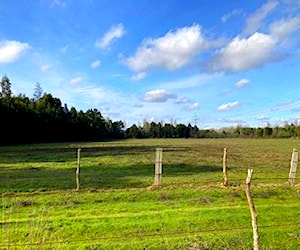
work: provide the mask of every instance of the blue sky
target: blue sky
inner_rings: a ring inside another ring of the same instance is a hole
[[[44,0],[0,0],[0,74],[7,74],[11,81],[14,94],[23,93],[32,98],[36,82],[39,82],[45,92],[59,98],[70,107],[74,106],[78,110],[99,109],[104,117],[108,117],[113,120],[124,120],[129,127],[132,123],[142,124],[144,120],[195,124],[201,128],[220,128],[240,125],[249,126],[281,125],[287,122],[300,122],[300,0],[242,0],[238,1],[186,0]]]

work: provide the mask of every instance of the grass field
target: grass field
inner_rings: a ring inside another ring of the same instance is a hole
[[[288,178],[292,149],[300,149],[300,140],[214,139],[150,139],[148,140],[132,140],[91,143],[74,143],[13,146],[0,148],[0,185],[2,214],[1,221],[1,239],[0,248],[9,249],[207,249],[252,249],[252,231],[250,214],[244,190],[244,185],[248,168],[255,169],[251,187],[258,216],[259,232],[261,249],[300,249],[300,179],[297,177],[295,187],[289,187]],[[153,189],[155,152],[156,147],[163,147],[163,186],[158,189]],[[228,175],[230,187],[226,188],[222,187],[222,159],[224,146],[228,151]],[[78,147],[82,148],[81,154],[80,191],[76,192],[75,170],[77,166],[76,151]]]

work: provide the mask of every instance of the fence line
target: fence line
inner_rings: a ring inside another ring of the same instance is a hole
[[[76,180],[76,190],[79,191],[80,187],[80,176],[85,177],[91,176],[94,177],[101,175],[101,177],[109,177],[113,178],[126,176],[126,174],[133,177],[150,177],[150,175],[148,176],[148,173],[144,173],[131,175],[127,173],[125,174],[119,173],[114,173],[110,174],[106,173],[81,173],[80,168],[80,153],[82,149],[78,147],[77,152],[77,159]],[[156,148],[155,175],[154,186],[161,186],[162,172],[162,148]],[[223,180],[222,182],[225,187],[229,185],[228,174],[228,169],[227,165],[228,157],[227,149],[224,147],[223,160]],[[252,179],[255,180],[288,180],[291,185],[291,172],[289,177],[258,177]],[[216,183],[220,183],[222,179],[214,180],[209,179],[207,182],[204,180],[194,181],[188,182],[184,182],[184,184],[189,183],[192,184],[204,184],[216,182]],[[5,181],[7,181],[11,179],[16,180],[24,180],[28,181],[33,180],[44,179],[45,177],[14,178],[6,175]],[[72,178],[74,182],[73,175],[71,178],[71,173],[66,172],[68,173],[64,176],[51,176],[46,178],[51,179],[62,179],[67,180]],[[179,176],[192,177],[197,175],[189,175],[181,172],[173,174],[166,175],[166,179]],[[295,176],[295,167],[290,171],[293,173],[292,180],[293,183],[300,178]],[[239,178],[234,178],[229,180],[234,183],[239,182],[244,180]],[[291,165],[296,166],[298,159],[298,158],[292,158]],[[241,174],[240,172],[230,171],[229,175],[234,174]],[[256,172],[256,175],[265,174],[265,172]],[[296,151],[297,150],[293,149],[293,156]],[[231,151],[229,155],[235,154]],[[182,182],[176,184],[179,185],[183,184]],[[270,174],[275,174],[278,172],[273,172]],[[168,181],[165,183],[170,184]],[[97,152],[96,150],[92,152]],[[199,166],[199,170],[201,169]],[[229,166],[229,170],[231,169]],[[221,166],[220,171],[221,173]],[[200,173],[201,171],[197,172]]]
[[[80,176],[84,177],[85,176],[98,176],[109,177],[107,176],[116,177],[124,177],[124,174],[116,174],[96,173],[82,173],[81,171]],[[271,179],[278,180],[286,180],[286,182],[288,182],[288,178],[284,177],[253,177],[252,181],[253,180],[267,180]],[[198,175],[188,174],[190,175],[179,173],[181,174],[173,174],[165,176],[166,179],[174,177],[178,177],[182,176],[187,177],[195,177]],[[47,177],[47,179],[73,179],[75,175],[70,173],[68,177],[64,176],[57,176]],[[24,178],[8,178],[14,181],[17,180],[30,180],[43,179],[46,177],[30,177],[26,178],[22,177]],[[131,175],[129,176],[135,177],[139,177],[143,176],[148,178],[152,178],[152,175],[147,175],[149,176],[142,174],[138,175]],[[241,178],[233,178],[235,179],[231,179],[231,181],[242,181],[245,179]],[[210,182],[218,182],[222,182],[221,178],[216,180],[207,180]],[[300,180],[300,177],[296,177],[293,179],[297,180]],[[199,183],[204,183],[206,182],[200,180]],[[0,178],[0,180],[2,179],[7,180],[7,178]],[[237,172],[233,172],[238,174],[240,174]],[[255,174],[260,174],[259,172]],[[263,174],[262,171],[261,174]]]
[[[8,243],[12,247],[23,247],[43,245],[72,243],[81,242],[85,242],[89,243],[92,241],[96,242],[103,240],[128,239],[158,237],[177,235],[179,236],[186,235],[186,236],[204,233],[218,232],[246,230],[251,230],[253,227],[248,226],[246,227],[222,228],[217,228],[201,230],[190,231],[184,232],[180,231],[176,231],[157,233],[132,234],[108,237],[103,237],[80,239],[67,240],[42,242],[37,242],[20,244],[12,242],[5,242],[1,245],[6,247]],[[176,184],[177,186],[189,184],[210,184],[214,185],[215,183],[224,184],[224,182],[228,184],[228,177],[225,180],[224,166],[226,166],[226,176],[227,174],[227,153],[224,148],[223,165],[223,183],[221,178],[217,180],[199,180],[187,182],[182,182],[178,183],[174,182],[166,182],[165,186]],[[124,174],[87,173],[80,173],[81,177],[91,176],[96,177],[99,175],[104,176],[118,177],[119,176],[123,178]],[[162,155],[158,154],[156,158],[157,167],[155,173],[155,178],[161,177],[162,172],[161,168],[162,162]],[[265,225],[259,225],[259,228],[285,227],[294,226],[300,226],[300,223],[286,223],[288,224]],[[259,180],[284,180],[288,183],[288,177],[256,177],[251,179],[252,181]],[[79,191],[79,178],[80,156],[80,149],[78,149],[77,157],[78,157],[76,173],[77,186],[76,190]],[[182,173],[167,175],[166,179],[179,176],[186,176],[197,177],[197,175],[195,174],[187,175]],[[66,176],[50,177],[51,178],[69,180],[69,179],[74,181],[74,174],[72,175],[71,174]],[[16,180],[31,180],[42,179],[45,177],[35,177],[31,178],[19,178]],[[231,183],[236,182],[240,182],[241,186],[244,179],[240,178],[236,179],[235,178],[229,180]],[[127,174],[134,177],[135,176],[139,177],[143,176],[151,178],[151,175],[142,174],[138,175],[133,175]],[[2,198],[11,196],[0,195]],[[237,174],[241,174],[241,172],[231,172]],[[8,224],[5,222],[0,223],[2,225]],[[299,178],[294,177],[294,180],[299,179]],[[221,175],[221,168],[220,166],[220,177]],[[48,193],[54,193],[52,190]],[[267,173],[261,172],[262,175]],[[292,162],[296,162],[296,160],[292,160]],[[20,223],[16,221],[15,224]],[[38,192],[41,193],[47,193],[45,192]],[[260,174],[258,171],[256,174]],[[157,185],[161,186],[161,183]],[[202,172],[200,171],[197,174]],[[229,156],[232,154],[231,152]],[[13,197],[17,197],[17,195]]]

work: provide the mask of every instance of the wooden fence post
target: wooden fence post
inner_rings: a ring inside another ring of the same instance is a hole
[[[80,156],[81,148],[78,148],[77,151],[77,162],[76,177],[76,191],[79,191],[80,187]]]
[[[245,184],[246,194],[250,210],[252,220],[253,236],[253,249],[255,250],[259,250],[259,237],[258,233],[257,216],[253,200],[251,193],[250,186],[251,181],[252,177],[253,169],[248,169],[248,175],[246,179],[246,186]]]
[[[227,150],[228,149],[224,148],[223,161],[223,184],[226,188],[228,186],[228,182],[227,169]]]
[[[296,173],[298,160],[298,151],[295,149],[293,149],[292,157],[290,165],[289,179],[289,183],[291,187],[292,186],[294,185]]]
[[[156,148],[156,154],[155,169],[155,173],[154,186],[158,187],[162,185],[162,148]]]

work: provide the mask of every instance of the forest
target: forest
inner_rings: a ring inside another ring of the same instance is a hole
[[[158,123],[144,121],[142,125],[138,125],[134,124],[126,129],[123,121],[113,121],[108,118],[104,118],[98,109],[90,109],[86,111],[78,110],[74,107],[68,108],[67,104],[63,105],[60,99],[52,96],[51,94],[44,93],[40,84],[36,83],[32,99],[22,94],[14,96],[11,90],[11,81],[5,74],[1,80],[0,107],[1,120],[0,127],[2,134],[0,145],[35,143],[47,142],[80,141],[94,141],[112,139],[137,138],[292,138],[290,137],[298,138],[300,135],[300,127],[292,123],[281,127],[277,126],[273,127],[271,125],[261,128],[256,128],[240,126],[220,129],[200,129],[195,125],[175,124],[158,122]]]
[[[75,107],[68,108],[67,104],[62,105],[61,100],[52,96],[51,94],[43,93],[41,86],[38,82],[35,87],[33,98],[30,98],[24,95],[13,96],[11,89],[11,81],[5,74],[1,81],[0,106],[1,121],[0,128],[2,132],[1,145],[18,144],[30,143],[51,142],[76,141],[89,141],[107,139],[124,138],[124,125],[122,121],[112,121],[104,118],[99,110],[95,109],[90,109],[86,111],[78,111]]]
[[[126,130],[126,137],[133,138],[296,138],[300,137],[300,127],[293,124],[287,124],[282,127],[276,126],[274,127],[270,126],[254,128],[252,127],[245,127],[241,126],[218,129],[200,129],[196,126],[181,124],[176,124],[160,123],[150,122],[152,123],[145,122],[144,124],[138,126],[134,124]]]

